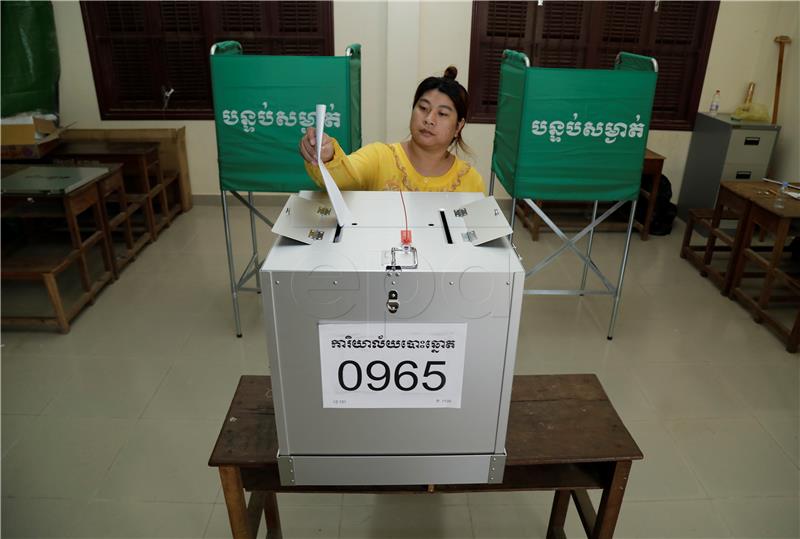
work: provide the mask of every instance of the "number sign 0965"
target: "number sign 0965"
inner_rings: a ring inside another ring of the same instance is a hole
[[[380,327],[385,332],[391,328],[391,338],[369,331],[369,326],[357,324],[320,324],[320,339],[323,407],[352,408],[427,408],[460,407],[465,352],[466,324],[398,324]]]

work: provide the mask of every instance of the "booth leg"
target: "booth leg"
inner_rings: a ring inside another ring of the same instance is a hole
[[[252,254],[256,265],[255,270],[256,287],[259,294],[261,293],[261,287],[260,272],[257,266],[259,261],[257,239],[255,223],[255,217],[253,211],[249,208],[249,213],[252,244]],[[254,208],[253,197],[253,193],[251,190],[248,194],[248,200],[250,208]]]
[[[511,199],[510,226],[512,231],[509,240],[513,241],[516,210],[516,203],[517,199],[513,197]]]
[[[631,205],[624,251],[620,269],[618,281],[614,296],[613,302],[612,313],[607,338],[609,340],[613,339],[614,329],[618,313],[619,305],[621,298],[624,277],[629,251],[637,200],[633,200]]]
[[[226,191],[222,189],[221,196],[226,245],[232,299],[235,322],[236,332],[237,337],[242,337],[241,323],[240,318],[238,298],[238,287],[234,264],[231,233],[230,229],[229,214],[226,196]]]
[[[489,188],[488,192],[489,196],[493,196],[495,179],[495,174],[493,170],[492,170],[490,174],[490,179]]]
[[[588,270],[588,261],[591,257],[591,252],[592,248],[594,231],[595,227],[593,227],[589,232],[588,244],[587,247],[586,256],[587,260],[584,261],[584,265],[583,269],[580,289],[581,291],[585,290],[587,276]],[[593,208],[592,218],[592,222],[596,221],[598,205],[598,201],[594,201]]]

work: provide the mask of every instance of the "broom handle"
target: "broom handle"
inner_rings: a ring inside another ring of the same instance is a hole
[[[782,68],[784,53],[785,42],[779,42],[779,54],[775,93],[773,108],[772,123],[773,125],[777,124],[777,120],[778,110],[780,95],[780,90],[782,74]]]

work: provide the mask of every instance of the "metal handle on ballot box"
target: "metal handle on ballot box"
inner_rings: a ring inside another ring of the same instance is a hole
[[[391,265],[386,268],[388,270],[413,269],[417,269],[418,265],[418,257],[416,248],[412,246],[405,246],[401,248],[396,247],[392,247],[391,252]],[[413,264],[404,266],[397,265],[396,254],[398,252],[411,252],[413,255]]]

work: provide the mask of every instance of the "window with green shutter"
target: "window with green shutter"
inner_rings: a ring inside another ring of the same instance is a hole
[[[333,55],[332,2],[300,1],[261,2],[257,1],[162,1],[156,2],[126,1],[84,1],[81,5],[101,118],[106,120],[125,119],[213,119],[209,69],[209,49],[215,42],[234,40],[241,42],[245,54],[288,55]]]
[[[618,52],[626,51],[655,57],[659,65],[659,71],[651,129],[692,130],[706,69],[719,3],[695,1],[628,1],[592,2],[544,0],[540,2],[474,1],[473,8],[469,87],[471,98],[470,122],[493,123],[497,101],[500,61],[503,49],[525,51],[534,66],[578,68],[611,68]]]

